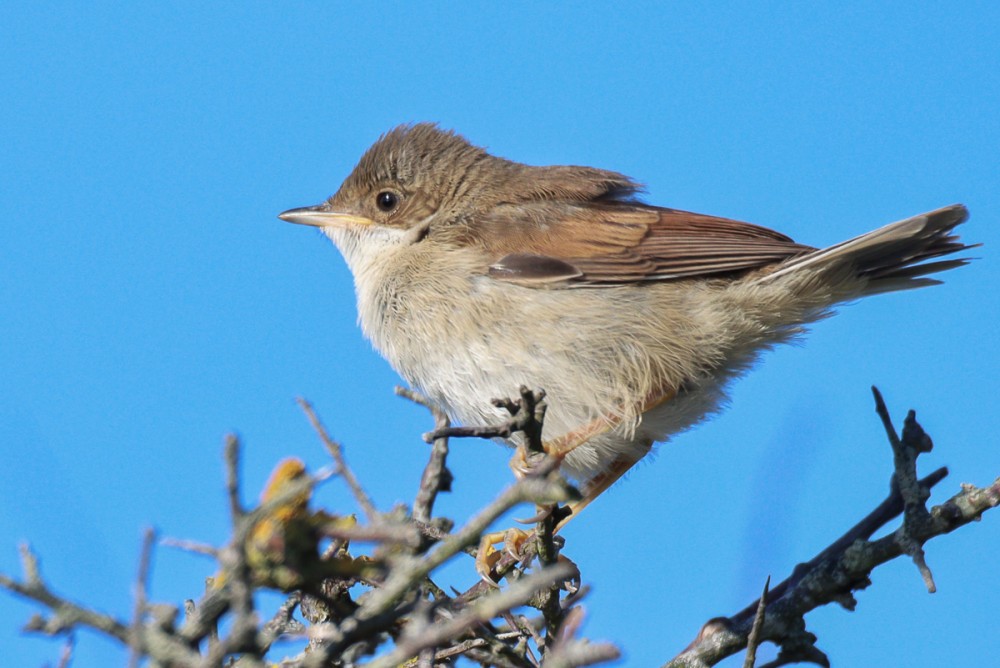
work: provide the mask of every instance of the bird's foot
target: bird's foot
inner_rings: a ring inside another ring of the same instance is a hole
[[[512,528],[505,531],[496,532],[485,534],[480,541],[475,558],[475,568],[483,581],[492,586],[498,586],[498,578],[493,575],[495,567],[505,553],[517,560],[521,560],[521,550],[531,535],[520,529]],[[502,549],[495,549],[496,545],[502,545]]]

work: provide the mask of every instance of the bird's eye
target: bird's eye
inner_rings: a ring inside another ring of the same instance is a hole
[[[399,198],[397,194],[391,191],[382,191],[377,194],[376,199],[376,205],[379,210],[383,212],[390,212],[396,208],[399,202]]]

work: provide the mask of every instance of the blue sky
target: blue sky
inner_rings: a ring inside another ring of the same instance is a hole
[[[898,420],[913,406],[938,445],[922,470],[948,464],[952,472],[933,499],[945,499],[964,481],[986,484],[1000,473],[995,411],[1000,363],[996,344],[1000,190],[1000,13],[995,3],[838,3],[836,10],[797,3],[645,4],[611,10],[604,3],[496,8],[471,4],[332,6],[321,3],[103,3],[8,3],[0,8],[0,458],[0,571],[17,572],[16,542],[29,539],[43,558],[44,572],[61,592],[127,618],[141,530],[150,524],[169,535],[219,543],[228,534],[219,455],[224,434],[234,430],[246,441],[245,479],[255,494],[278,458],[295,453],[316,468],[327,461],[293,397],[311,399],[381,507],[412,498],[426,451],[418,436],[431,425],[423,411],[392,396],[397,379],[357,331],[350,276],[334,248],[313,230],[281,223],[275,214],[329,196],[377,135],[399,123],[433,119],[501,155],[533,164],[586,164],[622,171],[645,183],[653,203],[757,222],[813,245],[830,244],[902,217],[959,201],[971,207],[965,238],[985,244],[973,265],[951,273],[942,287],[870,299],[818,324],[802,345],[776,350],[732,389],[732,406],[721,416],[674,440],[567,528],[568,551],[591,584],[586,634],[622,644],[628,665],[657,665],[684,647],[707,618],[743,608],[769,574],[779,578],[827,544],[884,497],[891,459],[867,389],[877,383]],[[828,607],[807,620],[836,665],[930,665],[987,664],[1000,650],[993,615],[1000,590],[1000,514],[927,546],[940,591],[928,596],[913,565],[900,561],[877,571],[854,614]],[[489,499],[511,480],[503,448],[471,441],[455,445],[451,462],[458,484],[439,510],[461,517]],[[0,651],[10,665],[37,665],[57,658],[58,644],[16,633],[33,607],[0,595]],[[171,602],[196,595],[210,562],[163,548],[156,553],[152,597]],[[125,654],[86,633],[78,641],[76,666],[117,665]],[[322,501],[348,511],[348,498],[331,482]],[[472,579],[471,564],[448,575],[459,588]]]

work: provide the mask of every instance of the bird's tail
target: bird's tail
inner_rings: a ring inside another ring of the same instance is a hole
[[[835,245],[792,258],[779,265],[772,271],[757,277],[754,282],[761,286],[775,282],[797,282],[796,278],[805,279],[806,283],[820,282],[834,288],[832,296],[834,302],[875,294],[909,289],[942,283],[928,275],[962,266],[970,262],[966,257],[926,262],[977,246],[964,244],[954,232],[954,228],[969,218],[966,206],[956,204],[899,221]]]

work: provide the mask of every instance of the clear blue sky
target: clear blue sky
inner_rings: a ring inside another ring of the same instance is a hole
[[[219,542],[228,534],[219,454],[224,433],[235,429],[246,442],[245,478],[255,494],[278,458],[297,453],[315,468],[326,456],[292,400],[302,394],[314,402],[380,506],[411,498],[426,451],[418,436],[431,424],[422,411],[392,396],[397,379],[357,331],[350,276],[335,249],[315,231],[279,222],[276,213],[326,198],[378,134],[402,122],[435,120],[504,156],[535,164],[586,163],[627,173],[644,182],[654,203],[757,222],[814,245],[828,244],[906,216],[954,202],[967,203],[973,218],[962,230],[983,260],[950,274],[942,287],[866,300],[817,325],[802,346],[779,349],[733,388],[729,411],[666,446],[568,528],[569,554],[592,586],[586,634],[622,644],[628,666],[657,665],[685,646],[706,618],[743,608],[769,574],[782,578],[883,498],[891,462],[867,387],[878,383],[899,420],[913,406],[938,445],[922,469],[948,464],[953,472],[933,498],[944,499],[964,481],[986,484],[1000,473],[997,441],[1000,166],[1000,11],[995,3],[840,2],[836,9],[760,3],[648,5],[613,11],[604,3],[498,9],[463,4],[332,8],[325,3],[112,3],[85,7],[71,3],[6,2],[0,13],[0,570],[18,571],[16,542],[28,539],[42,555],[44,572],[61,592],[127,618],[141,528],[152,524],[168,535]],[[808,618],[836,665],[984,665],[1000,654],[995,612],[1000,590],[1000,513],[927,547],[940,591],[928,596],[914,567],[902,560],[878,571],[854,614],[830,607]],[[440,510],[461,515],[491,498],[511,478],[502,447],[465,441],[453,449],[456,489]],[[16,634],[33,607],[0,595],[0,653],[9,665],[35,666],[57,658],[58,644]],[[152,597],[177,602],[196,595],[210,562],[161,548],[156,555]],[[120,665],[125,655],[87,633],[78,639],[76,666]],[[350,506],[332,482],[322,498],[346,511]],[[446,583],[462,587],[473,578],[471,563]]]

